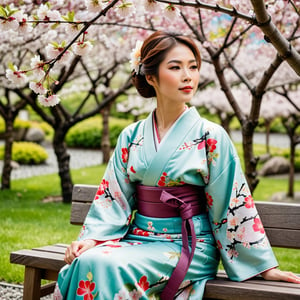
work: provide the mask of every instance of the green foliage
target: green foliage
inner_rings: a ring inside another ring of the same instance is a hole
[[[101,144],[102,132],[102,116],[96,116],[85,120],[77,124],[71,128],[66,136],[66,144],[70,147],[98,148],[99,148]],[[132,122],[129,120],[110,118],[109,121],[110,135],[110,139],[111,147],[115,147],[119,135],[124,128]]]
[[[17,162],[21,164],[39,164],[44,163],[47,159],[48,158],[48,154],[45,149],[41,146],[35,143],[29,142],[15,142],[13,143],[12,154],[12,160]],[[0,159],[2,159],[3,161],[4,155],[4,145],[0,145]]]

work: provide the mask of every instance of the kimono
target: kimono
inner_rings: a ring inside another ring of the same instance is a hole
[[[193,217],[197,239],[196,248],[192,262],[175,298],[180,299],[202,299],[206,280],[214,278],[218,269],[220,257],[228,277],[235,281],[242,281],[257,275],[278,265],[269,243],[242,170],[238,156],[229,137],[222,127],[201,117],[193,106],[188,109],[178,118],[159,145],[155,132],[154,111],[145,119],[130,125],[120,134],[117,145],[108,165],[83,226],[78,239],[92,239],[103,242],[82,254],[69,265],[64,266],[60,272],[54,295],[54,299],[119,299],[160,299],[159,296],[177,263],[181,252],[181,219],[177,217],[171,218],[150,218],[139,214],[136,210],[135,184],[164,187],[187,184],[203,186],[205,190],[206,213]]]

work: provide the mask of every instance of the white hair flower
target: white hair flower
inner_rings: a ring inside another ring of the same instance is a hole
[[[140,70],[141,58],[141,50],[143,43],[142,41],[138,40],[137,39],[135,47],[132,51],[130,55],[130,59],[131,69],[135,71],[136,74],[138,74]]]

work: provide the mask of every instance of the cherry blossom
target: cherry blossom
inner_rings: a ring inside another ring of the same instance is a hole
[[[117,6],[117,13],[120,17],[124,18],[129,17],[134,14],[136,10],[135,7],[132,2],[128,2],[125,0],[124,2],[123,0],[121,4]]]
[[[44,87],[42,83],[38,82],[30,82],[29,84],[29,88],[35,92],[37,94],[44,95],[46,94],[48,90],[45,88]]]
[[[141,60],[141,48],[143,44],[143,42],[137,39],[135,47],[132,51],[130,55],[130,59],[131,69],[135,71],[135,73],[138,73],[139,71],[139,67]]]
[[[83,56],[86,55],[92,50],[93,46],[91,42],[89,41],[84,42],[80,41],[72,45],[73,52],[77,55]]]
[[[94,12],[97,13],[101,11],[102,9],[102,0],[85,0],[85,4],[87,8],[90,12]]]
[[[35,55],[32,59],[31,57],[31,61],[30,65],[32,69],[34,78],[38,80],[40,80],[44,78],[45,74],[44,67],[45,63],[41,60],[39,55]]]
[[[51,95],[47,97],[43,95],[38,95],[38,100],[41,105],[47,107],[52,107],[56,105],[60,102],[60,99],[58,95],[52,94],[54,95]]]
[[[28,78],[25,73],[25,71],[18,70],[17,66],[13,65],[12,68],[6,70],[6,75],[7,79],[13,83],[16,87],[22,87],[28,82]]]

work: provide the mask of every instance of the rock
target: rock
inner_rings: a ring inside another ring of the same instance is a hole
[[[25,140],[31,142],[39,143],[43,142],[45,138],[45,134],[43,130],[39,128],[35,127],[30,127],[32,128],[29,128],[25,136]]]
[[[259,173],[260,176],[265,176],[272,175],[285,174],[289,172],[290,164],[288,160],[282,157],[278,157],[276,156],[271,158],[263,165],[263,166]]]

